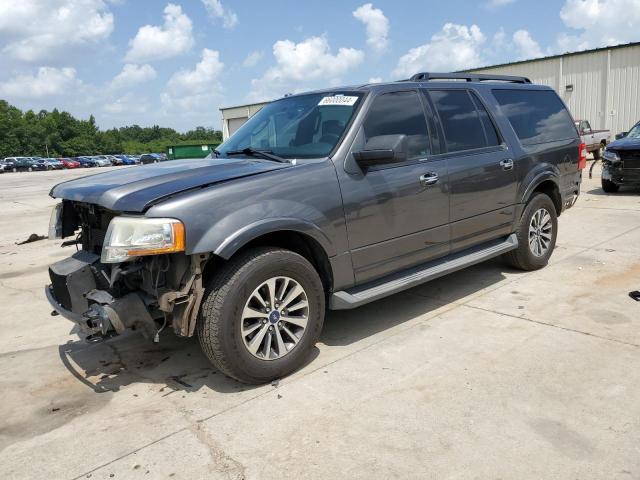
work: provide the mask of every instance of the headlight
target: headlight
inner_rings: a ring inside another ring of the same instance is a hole
[[[181,252],[185,250],[185,231],[184,224],[178,220],[165,218],[121,217],[114,217],[109,224],[102,249],[101,262],[106,263],[118,263],[142,256]]]
[[[612,150],[605,150],[604,155],[603,154],[604,158],[605,159],[611,162],[616,162],[620,161],[620,157],[617,152],[616,152]]]
[[[57,203],[54,207],[51,213],[49,225],[48,236],[49,239],[58,239],[62,238],[62,203]]]

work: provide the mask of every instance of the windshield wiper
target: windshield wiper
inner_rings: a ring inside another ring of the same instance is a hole
[[[269,151],[261,150],[256,150],[247,146],[246,148],[239,150],[234,150],[226,152],[225,151],[225,155],[238,155],[243,154],[249,156],[257,157],[281,163],[289,163],[289,160],[278,156]]]

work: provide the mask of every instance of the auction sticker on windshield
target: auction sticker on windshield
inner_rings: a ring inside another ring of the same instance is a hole
[[[331,96],[323,97],[317,106],[328,106],[332,105],[336,106],[353,106],[359,98],[356,96],[348,96],[340,95],[338,96]]]

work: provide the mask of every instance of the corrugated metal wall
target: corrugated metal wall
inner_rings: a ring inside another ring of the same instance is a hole
[[[625,47],[568,55],[516,64],[478,69],[473,71],[479,73],[488,73],[525,76],[531,78],[533,82],[547,85],[553,87],[568,105],[574,117],[589,120],[593,128],[606,128],[615,133],[627,130],[640,120],[640,44]]]

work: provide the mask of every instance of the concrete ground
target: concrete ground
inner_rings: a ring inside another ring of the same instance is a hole
[[[19,246],[14,244],[33,233],[46,234],[50,208],[55,202],[46,195],[54,183],[89,173],[85,170],[0,175],[0,304],[5,308],[0,323],[0,478],[171,478],[175,479],[270,478],[627,479],[640,478],[640,306],[627,293],[640,288],[640,191],[604,195],[597,179],[583,181],[583,192],[576,206],[560,217],[558,246],[547,269],[523,274],[494,260],[353,311],[329,313],[318,347],[302,370],[272,386],[249,387],[227,379],[210,367],[194,339],[176,339],[170,332],[155,345],[134,334],[91,345],[79,343],[66,320],[52,316],[42,291],[47,279],[47,264],[69,255],[73,247],[60,248],[60,241],[43,240]]]

